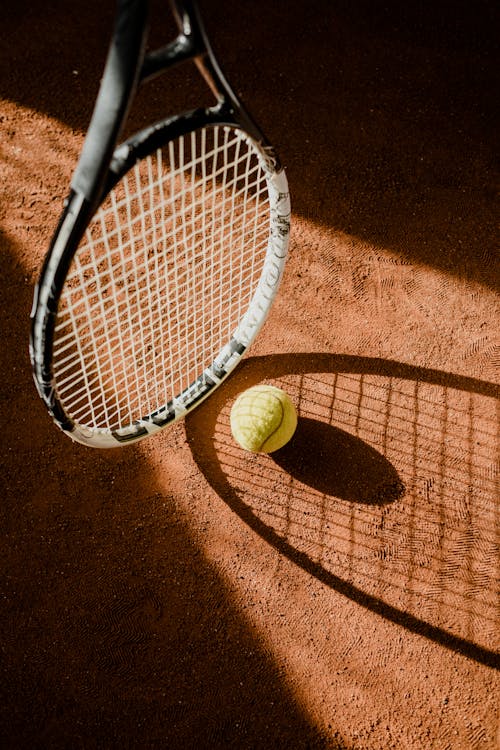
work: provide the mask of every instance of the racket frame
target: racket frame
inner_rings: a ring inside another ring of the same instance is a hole
[[[264,323],[280,282],[287,253],[290,224],[290,204],[286,176],[272,147],[233,91],[222,72],[211,48],[195,3],[191,0],[169,0],[179,31],[177,37],[167,45],[145,55],[148,32],[148,3],[143,0],[118,0],[116,19],[99,93],[80,157],[71,181],[70,191],[35,288],[31,319],[30,352],[35,383],[39,394],[57,425],[77,442],[101,448],[112,447],[144,438],[182,417],[209,394],[234,368]],[[240,334],[229,341],[209,367],[185,390],[162,408],[135,421],[130,427],[111,431],[107,428],[90,428],[80,425],[68,416],[58,396],[52,365],[52,356],[56,321],[60,296],[73,258],[95,212],[119,180],[141,159],[175,139],[201,128],[218,125],[239,129],[248,135],[266,173],[271,209],[271,239],[259,288],[243,321],[238,327]],[[188,61],[194,62],[216,99],[215,104],[174,115],[148,126],[116,146],[138,86],[174,66]]]

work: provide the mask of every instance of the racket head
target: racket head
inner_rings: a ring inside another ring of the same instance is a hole
[[[216,109],[190,112],[148,127],[115,150],[99,209],[77,191],[70,196],[43,269],[34,302],[31,347],[34,376],[40,394],[57,424],[79,443],[103,448],[143,439],[185,416],[230,374],[263,325],[278,289],[287,255],[290,220],[290,204],[286,177],[271,149],[256,140],[239,123],[220,116]]]

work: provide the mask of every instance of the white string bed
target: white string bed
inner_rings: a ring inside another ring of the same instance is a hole
[[[263,271],[270,234],[269,194],[263,157],[241,131],[224,125],[196,131],[177,139],[140,162],[117,184],[93,219],[72,262],[58,307],[53,346],[53,372],[58,396],[68,416],[78,424],[93,429],[116,430],[162,408],[195,381],[228,342],[249,307]]]

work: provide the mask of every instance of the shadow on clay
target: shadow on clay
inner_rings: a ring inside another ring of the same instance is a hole
[[[500,391],[493,383],[382,359],[330,354],[301,353],[247,358],[228,382],[186,419],[186,436],[199,469],[224,502],[275,549],[337,592],[403,627],[488,666],[500,667],[495,645],[498,622],[496,610],[495,549],[500,534],[495,526],[494,474],[496,425],[493,404]],[[299,406],[298,431],[286,447],[270,455],[244,453],[233,441],[228,422],[230,407],[239,392],[265,380],[286,389]]]
[[[487,63],[498,44],[486,3],[454,3],[451,23],[447,3],[353,2],[321,2],[321,23],[304,25],[304,4],[300,1],[233,3],[228,0],[205,0],[202,8],[211,41],[230,81],[276,147],[286,165],[294,212],[327,227],[332,227],[398,253],[407,262],[423,263],[498,290],[499,274],[491,273],[496,261],[496,214],[494,210],[496,135],[493,89],[495,66]],[[50,16],[42,0],[10,4],[3,18],[1,96],[49,115],[82,132],[87,128],[102,70],[112,22],[113,4],[93,0],[52,3]],[[138,106],[131,111],[130,131],[167,115],[169,106],[178,111],[198,105],[207,90],[196,71],[183,66],[148,85]],[[164,44],[172,22],[162,3],[158,3],[157,43]],[[25,75],[19,76],[19,49],[25,50]],[[286,54],[286,39],[294,39],[295,55]],[[279,27],[281,44],[268,34]]]
[[[0,234],[5,282],[0,330],[2,361],[5,368],[2,431],[9,439],[2,456],[0,523],[4,540],[0,592],[5,605],[0,624],[3,686],[0,731],[4,747],[74,747],[94,744],[97,736],[104,747],[173,747],[322,747],[330,745],[291,690],[252,624],[241,613],[219,572],[204,556],[192,534],[190,523],[156,481],[154,468],[136,447],[98,451],[71,442],[52,424],[33,386],[27,348],[29,314],[33,292],[21,264],[22,250],[6,234]]]

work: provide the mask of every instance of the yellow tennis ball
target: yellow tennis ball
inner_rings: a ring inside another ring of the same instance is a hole
[[[290,440],[294,433],[297,425],[297,414],[293,403],[284,391],[276,387],[268,385],[257,385],[241,393],[236,400],[231,410],[230,423],[233,436],[241,447],[252,452],[271,453],[281,448]]]

